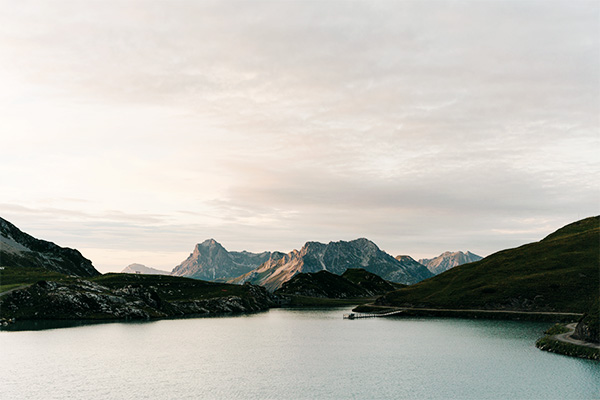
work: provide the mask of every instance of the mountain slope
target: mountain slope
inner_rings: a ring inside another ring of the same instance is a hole
[[[145,266],[145,265],[135,263],[129,265],[120,272],[123,273],[127,273],[134,274],[138,273],[148,275],[170,275],[171,273],[167,271],[157,269]]]
[[[465,253],[461,251],[453,252],[447,252],[443,253],[437,257],[430,259],[419,259],[419,263],[426,266],[433,274],[437,275],[459,265],[460,265],[481,260],[482,257],[468,251]]]
[[[213,239],[209,239],[195,246],[193,253],[179,265],[174,268],[171,274],[177,276],[181,276],[212,281],[219,279],[236,277],[246,273],[256,268],[269,259],[271,252],[265,252],[257,254],[244,251],[240,252],[229,252],[219,243]]]
[[[74,249],[61,247],[51,242],[43,240],[37,239],[23,232],[9,222],[0,217],[0,265],[10,267],[25,267],[40,268],[65,274],[83,277],[88,277],[95,276],[100,274],[93,266],[90,260],[83,257],[80,252]]]
[[[424,265],[419,262],[418,262],[411,257],[407,255],[400,255],[395,257],[396,261],[397,260],[404,265],[409,268],[416,271],[428,271],[428,269]],[[435,274],[431,273],[429,274],[428,274],[427,278],[432,276]]]
[[[343,274],[348,268],[362,268],[389,281],[407,284],[412,284],[433,276],[428,270],[411,259],[415,263],[399,261],[381,250],[371,241],[362,238],[348,242],[342,241],[325,244],[317,242],[308,242],[299,250],[294,250],[287,254],[275,253],[260,267],[231,281],[235,283],[249,282],[264,286],[270,290],[276,290],[298,273],[317,272],[323,270],[339,275]]]
[[[399,289],[405,285],[388,281],[375,274],[369,272],[361,268],[353,268],[345,271],[342,275],[342,277],[357,285],[367,292],[370,295],[378,295]]]
[[[448,308],[472,308],[571,312],[586,312],[598,294],[600,279],[599,263],[600,251],[600,216],[585,219],[566,226],[551,234],[541,241],[498,252],[476,262],[455,267],[448,271],[418,284],[387,294],[375,302],[381,305]]]
[[[282,287],[277,290],[275,294],[295,295],[311,297],[326,298],[357,298],[371,296],[364,289],[343,277],[324,270],[313,273],[300,273],[296,275],[288,281],[283,283]]]

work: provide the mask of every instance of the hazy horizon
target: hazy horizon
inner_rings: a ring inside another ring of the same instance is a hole
[[[0,141],[2,147],[0,215],[33,236],[81,251],[101,272],[120,271],[132,262],[168,271],[185,259],[196,244],[212,237],[230,251],[292,251],[308,241],[328,242],[366,237],[390,254],[430,259],[446,251],[470,251],[482,256],[538,240],[568,223],[599,214],[600,196],[600,5],[597,1],[513,2],[424,1],[322,1],[318,2],[148,1],[0,1],[4,11],[0,16]]]

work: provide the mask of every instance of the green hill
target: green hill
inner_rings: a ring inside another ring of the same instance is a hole
[[[283,283],[282,287],[274,292],[275,294],[296,295],[311,297],[326,298],[356,298],[368,296],[365,290],[343,277],[324,270],[313,273],[300,273],[296,275],[288,281]]]
[[[423,307],[464,309],[468,308],[568,312],[587,312],[598,294],[600,285],[600,217],[595,216],[567,225],[538,242],[525,245],[493,254],[480,261],[459,266],[439,275],[416,284],[385,295],[377,300],[375,304],[402,307]]]

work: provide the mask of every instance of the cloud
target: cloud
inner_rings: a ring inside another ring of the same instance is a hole
[[[51,239],[57,231],[75,245],[123,251],[187,251],[196,242],[214,236],[230,249],[289,250],[308,240],[335,240],[367,236],[391,251],[430,257],[450,248],[486,253],[536,238],[565,223],[597,213],[598,182],[600,51],[597,2],[327,2],[127,2],[59,2],[22,1],[6,3],[0,20],[0,129],[3,157],[0,167],[5,212]]]

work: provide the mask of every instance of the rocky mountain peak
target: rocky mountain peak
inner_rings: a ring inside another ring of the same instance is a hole
[[[461,251],[452,252],[446,251],[437,257],[430,259],[420,259],[419,262],[424,265],[433,273],[437,275],[450,269],[456,266],[481,260],[483,258],[469,251],[465,253]]]
[[[187,259],[173,269],[172,274],[174,275],[206,280],[214,280],[228,278],[232,278],[246,273],[256,268],[269,259],[271,255],[270,251],[257,254],[245,251],[239,252],[226,250],[220,243],[211,238],[195,246],[194,250]]]
[[[74,249],[59,246],[51,242],[35,238],[28,234],[23,232],[13,224],[0,217],[0,258],[5,266],[33,267],[37,267],[46,269],[69,275],[84,277],[89,277],[101,274],[93,267],[91,261],[82,256],[80,252]]]
[[[195,246],[195,250],[199,251],[206,250],[213,250],[211,251],[220,250],[225,250],[221,244],[214,239],[211,238],[206,240],[201,243],[199,243]]]

